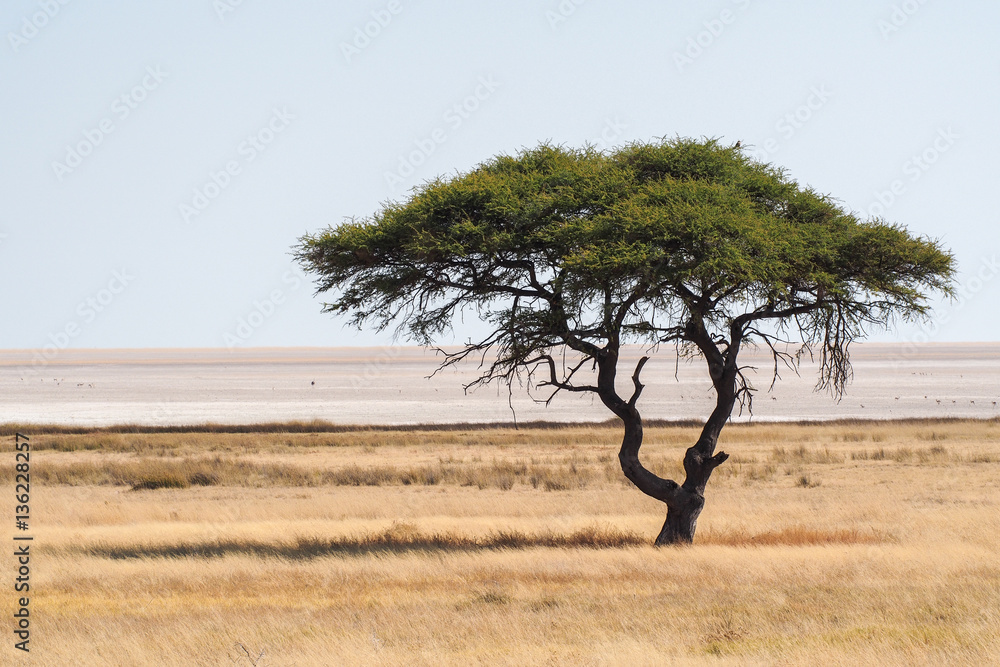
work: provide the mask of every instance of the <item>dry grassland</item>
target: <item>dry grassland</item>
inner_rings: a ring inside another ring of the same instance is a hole
[[[522,429],[360,430],[270,428],[265,432],[146,432],[19,428],[32,436],[32,665],[402,665],[533,664],[612,665],[1000,665],[1000,421],[986,421],[729,425],[721,446],[733,456],[713,477],[694,547],[649,547],[663,520],[663,507],[625,483],[616,462],[619,429],[609,426]],[[643,459],[660,474],[674,476],[697,428],[662,425],[648,429]],[[4,488],[12,488],[12,436],[2,438]],[[2,664],[25,664],[7,639],[0,652]],[[15,601],[9,589],[2,600],[8,620]],[[1,538],[11,545],[8,520]]]

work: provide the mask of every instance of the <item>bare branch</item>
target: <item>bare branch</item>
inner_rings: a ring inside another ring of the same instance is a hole
[[[558,379],[555,361],[550,354],[544,354],[525,361],[524,366],[531,366],[543,364],[548,366],[550,373],[549,380],[540,382],[536,385],[539,387],[550,386],[555,387],[557,391],[552,394],[545,402],[549,403],[558,391],[561,390],[572,392],[583,392],[588,391],[596,393],[599,391],[598,387],[590,385],[572,385],[570,381],[572,377],[588,360],[586,358],[573,367],[563,380]]]
[[[640,381],[640,375],[643,367],[650,358],[647,356],[643,356],[636,365],[632,378],[635,389],[628,403],[629,408],[634,408],[638,399],[642,392],[644,386]]]

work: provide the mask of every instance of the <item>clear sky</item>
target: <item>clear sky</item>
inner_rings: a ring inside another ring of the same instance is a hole
[[[926,334],[906,325],[878,340],[1000,341],[1000,234],[995,196],[1000,150],[1000,4],[992,0],[844,0],[824,3],[787,0],[717,0],[710,2],[575,0],[293,2],[218,0],[159,2],[5,0],[0,9],[0,120],[0,266],[3,321],[0,348],[366,345],[387,343],[389,335],[357,334],[326,314],[290,258],[290,248],[302,234],[372,212],[426,179],[468,169],[491,156],[548,141],[577,146],[589,141],[604,147],[672,135],[738,140],[803,182],[866,214],[876,214],[943,242],[958,258],[963,297],[941,305]]]

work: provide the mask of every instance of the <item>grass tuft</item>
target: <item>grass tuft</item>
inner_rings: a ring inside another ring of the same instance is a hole
[[[775,447],[771,453],[771,460],[775,463],[803,463],[836,464],[843,463],[845,459],[844,455],[833,452],[828,448],[824,448],[820,450],[807,449],[803,444],[796,448],[787,449],[783,447]]]
[[[820,481],[815,479],[808,474],[804,474],[799,477],[796,483],[797,486],[804,488],[815,488],[820,486]]]
[[[190,484],[188,480],[176,474],[164,473],[164,474],[144,476],[132,484],[131,489],[133,491],[165,489],[181,489],[189,487]]]
[[[696,544],[742,547],[779,546],[811,546],[834,545],[877,544],[892,541],[888,535],[873,529],[861,530],[856,528],[834,529],[818,529],[798,525],[754,534],[741,530],[717,532],[709,531],[696,538]]]

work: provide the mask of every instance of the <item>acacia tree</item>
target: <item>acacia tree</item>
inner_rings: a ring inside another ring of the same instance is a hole
[[[786,344],[792,339],[820,356],[819,386],[839,397],[850,377],[849,344],[872,327],[925,315],[929,291],[952,292],[953,257],[935,241],[910,235],[904,228],[878,220],[861,220],[829,197],[799,186],[780,169],[751,160],[739,147],[724,147],[716,141],[677,138],[601,152],[589,147],[578,150],[544,144],[516,155],[495,157],[465,174],[424,184],[404,203],[387,203],[375,215],[301,238],[295,256],[316,277],[317,293],[336,292],[323,311],[349,315],[356,326],[396,327],[396,332],[422,345],[434,344],[463,310],[472,309],[490,324],[491,333],[443,356],[442,368],[474,356],[481,360],[480,375],[471,385],[521,382],[546,392],[546,402],[559,392],[593,393],[624,423],[624,435],[619,454],[622,471],[635,486],[668,507],[656,545],[692,542],[709,477],[729,456],[715,448],[736,404],[750,401],[753,389],[737,359],[747,344],[766,346],[773,356],[776,379],[779,362],[795,364]],[[685,452],[683,483],[661,478],[643,466],[639,458],[644,426],[638,409],[644,355],[631,370],[631,386],[622,394],[616,381],[623,344],[675,344],[678,353],[703,357],[716,394],[716,404],[695,443]]]

